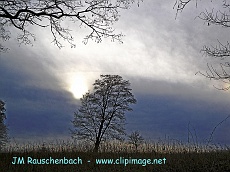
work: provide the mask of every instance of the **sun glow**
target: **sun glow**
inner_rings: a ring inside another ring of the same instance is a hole
[[[225,90],[226,91],[230,91],[230,83],[227,82],[223,84],[222,88],[219,88]]]
[[[74,75],[76,76],[72,77],[70,86],[70,90],[73,95],[76,99],[80,99],[83,95],[84,94],[88,91],[88,88],[85,80],[83,76],[79,75]]]

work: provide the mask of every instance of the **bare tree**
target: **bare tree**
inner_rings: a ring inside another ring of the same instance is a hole
[[[215,25],[220,26],[224,28],[230,28],[230,2],[226,0],[221,1],[222,5],[222,9],[217,9],[207,10],[207,9],[199,14],[197,17],[202,20],[208,25],[206,26]],[[230,84],[230,63],[225,61],[221,62],[220,61],[219,67],[214,67],[214,66],[207,63],[208,70],[204,73],[205,72],[197,72],[199,73],[210,79],[219,80],[225,83],[226,83]],[[218,40],[218,44],[216,46],[212,46],[210,47],[205,45],[201,50],[204,54],[210,57],[218,58],[221,60],[226,60],[226,58],[230,57],[230,45],[228,41],[225,45],[219,41]],[[196,5],[198,8],[198,4],[197,0],[177,0],[175,3],[174,7],[177,11],[178,15],[178,12],[182,12],[188,3],[194,1]],[[229,90],[230,86],[229,86],[222,88],[218,88],[224,90]]]
[[[6,111],[5,107],[5,103],[1,100],[0,101],[0,151],[1,151],[3,146],[5,145],[8,140],[7,133],[7,128],[4,122],[4,121],[6,118],[5,111]]]
[[[136,100],[131,92],[130,84],[128,80],[123,80],[121,76],[117,75],[100,75],[101,79],[96,80],[94,84],[93,83],[94,88],[92,93],[88,92],[81,99],[81,106],[78,110],[74,115],[74,119],[72,122],[75,128],[72,132],[73,138],[84,139],[88,140],[93,141],[94,145],[94,151],[97,152],[99,148],[101,142],[107,139],[114,139],[123,140],[123,136],[125,135],[125,111],[130,111],[132,110],[129,105],[136,103]]]
[[[136,1],[139,6],[139,0],[36,0],[38,1],[30,0],[4,0],[0,2],[0,39],[4,41],[8,40],[10,37],[10,31],[8,27],[12,26],[19,30],[22,33],[17,37],[19,43],[30,44],[35,40],[35,35],[29,31],[28,27],[32,25],[45,28],[45,27],[49,27],[54,39],[53,38],[53,43],[60,48],[63,46],[59,39],[62,39],[68,42],[72,46],[70,47],[75,47],[71,33],[71,30],[64,25],[63,21],[69,21],[73,23],[79,22],[79,26],[84,26],[91,29],[91,33],[85,37],[83,42],[87,43],[89,39],[93,39],[97,42],[101,42],[103,37],[109,37],[113,40],[121,41],[122,34],[115,34],[112,25],[119,19],[120,15],[119,16],[120,9],[128,9],[132,3]],[[5,52],[6,48],[0,43],[0,50]]]
[[[135,131],[131,133],[128,137],[129,139],[129,143],[133,144],[135,147],[136,152],[138,147],[138,146],[143,143],[144,140],[140,133],[137,131]]]

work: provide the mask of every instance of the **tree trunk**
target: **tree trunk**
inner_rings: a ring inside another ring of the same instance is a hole
[[[99,139],[97,139],[95,143],[94,149],[93,152],[98,152],[100,143]]]
[[[96,139],[94,150],[94,152],[98,152],[99,148],[101,135],[102,133],[103,125],[105,121],[106,120],[102,120],[100,126],[97,138]]]

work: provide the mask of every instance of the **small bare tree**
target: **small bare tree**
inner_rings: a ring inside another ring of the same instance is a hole
[[[112,139],[123,140],[125,133],[125,112],[132,110],[129,105],[136,103],[136,100],[131,92],[130,84],[128,80],[123,80],[121,76],[117,75],[101,75],[101,79],[96,80],[94,84],[93,83],[94,88],[92,93],[88,92],[81,99],[81,105],[77,112],[74,115],[74,119],[72,122],[75,128],[72,132],[73,138],[84,139],[88,140],[93,141],[94,145],[94,151],[98,153],[99,147],[101,142],[107,139]]]
[[[74,23],[79,22],[79,26],[84,26],[91,29],[91,33],[84,38],[84,43],[87,43],[89,39],[93,39],[97,42],[101,42],[103,37],[109,37],[113,40],[121,41],[122,34],[115,34],[112,25],[119,19],[120,15],[119,16],[120,9],[128,9],[133,2],[137,1],[138,5],[140,0],[35,0],[5,0],[0,2],[0,39],[3,41],[10,39],[10,31],[7,27],[12,26],[17,29],[22,33],[17,37],[19,43],[30,44],[35,40],[35,35],[29,31],[28,26],[33,25],[44,28],[49,27],[54,39],[53,40],[54,44],[60,48],[63,46],[59,39],[62,39],[68,42],[72,46],[70,47],[75,47],[71,33],[71,30],[64,25],[63,21],[69,21]],[[4,51],[7,49],[0,43],[0,51]]]
[[[207,26],[214,25],[220,26],[224,28],[230,28],[230,2],[226,0],[221,1],[222,4],[222,8],[220,9],[205,10],[198,15],[198,18],[204,21],[207,25]],[[218,67],[214,67],[213,65],[207,64],[208,69],[205,73],[203,72],[197,72],[199,73],[210,79],[219,80],[225,83],[230,84],[230,63],[228,62],[221,62]],[[219,58],[220,60],[224,60],[229,57],[230,57],[230,43],[228,42],[224,44],[218,41],[218,45],[209,47],[209,46],[204,45],[201,51],[206,55],[210,57]],[[174,7],[177,11],[177,14],[183,11],[187,4],[193,1],[196,3],[196,7],[198,7],[198,3],[197,0],[176,0]],[[230,86],[228,86],[223,88],[219,88],[217,89],[228,90]]]
[[[139,145],[143,143],[144,139],[143,138],[139,132],[140,131],[135,131],[133,132],[128,136],[129,142],[130,143],[134,145],[135,147],[136,153],[137,151],[137,149]]]
[[[7,128],[4,122],[5,118],[6,120],[5,110],[6,112],[5,105],[5,101],[4,103],[1,99],[0,102],[0,151],[1,151],[3,146],[7,143],[8,139],[7,134]]]

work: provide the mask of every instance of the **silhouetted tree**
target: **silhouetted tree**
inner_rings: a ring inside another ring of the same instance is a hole
[[[129,143],[130,143],[134,145],[135,147],[136,152],[138,147],[138,146],[143,143],[144,140],[140,133],[137,131],[132,132],[128,137],[129,141]]]
[[[4,121],[6,118],[5,111],[6,111],[5,107],[5,103],[1,100],[0,101],[0,152],[2,148],[6,143],[8,139],[6,138],[8,138],[7,135],[7,128],[4,122]]]
[[[136,100],[131,92],[130,84],[128,80],[123,80],[121,76],[117,75],[100,75],[101,79],[96,80],[94,84],[93,92],[87,92],[81,99],[81,106],[78,110],[74,115],[74,119],[72,122],[76,129],[72,133],[74,138],[82,139],[86,139],[90,140],[94,142],[94,151],[97,152],[99,148],[101,142],[107,139],[114,139],[123,140],[123,136],[125,135],[125,131],[124,127],[125,123],[125,111],[131,111],[130,104],[136,103]]]
[[[198,18],[204,21],[208,25],[206,26],[215,25],[220,26],[224,28],[230,28],[230,2],[225,0],[221,1],[220,1],[222,8],[218,9],[213,8],[212,10],[207,10],[207,9],[198,15]],[[218,69],[212,65],[208,64],[207,65],[208,69],[205,73],[201,72],[197,72],[199,73],[210,79],[219,80],[224,82],[225,83],[230,83],[230,70],[229,72],[230,67],[230,63],[228,62],[222,62],[224,63],[220,63],[220,65]],[[229,57],[230,57],[230,43],[228,42],[224,44],[218,41],[218,45],[209,47],[210,46],[204,46],[201,51],[206,55],[210,57],[219,58],[220,60],[224,60]],[[196,3],[196,7],[200,6],[199,5],[197,1],[198,0],[177,0],[174,7],[177,11],[177,14],[183,11],[187,4],[193,1]],[[229,87],[222,88],[220,89],[227,90],[230,88],[230,85]]]
[[[35,40],[35,35],[29,31],[29,26],[34,25],[40,27],[49,27],[52,35],[53,35],[53,42],[60,48],[63,46],[59,40],[61,38],[69,43],[71,47],[75,47],[71,33],[71,31],[66,25],[63,21],[69,21],[73,23],[79,22],[79,25],[91,29],[91,33],[85,37],[84,43],[87,43],[89,39],[93,39],[97,42],[101,42],[103,37],[109,37],[113,40],[121,41],[122,34],[115,34],[112,26],[114,22],[118,21],[119,17],[120,17],[119,13],[121,9],[128,9],[132,3],[136,1],[139,6],[139,0],[35,0],[37,1],[29,0],[7,0],[3,1],[0,1],[0,39],[4,40],[8,40],[10,37],[10,31],[8,27],[12,26],[19,30],[21,33],[17,38],[20,43],[31,44],[31,40]],[[0,51],[4,51],[7,49],[2,45],[0,43]]]

